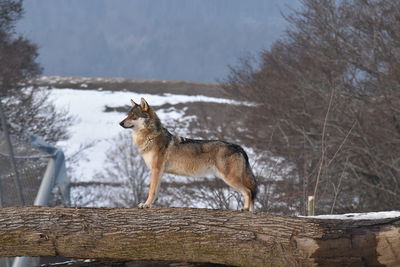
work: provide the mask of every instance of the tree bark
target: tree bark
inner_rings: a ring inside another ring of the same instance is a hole
[[[0,208],[0,257],[31,256],[63,256],[73,258],[91,258],[131,260],[161,260],[195,262],[206,262],[242,266],[400,266],[400,217],[391,219],[355,221],[347,220],[327,220],[280,216],[263,213],[255,213],[226,210],[193,209],[185,208],[126,209],[92,208],[39,207],[14,207]]]

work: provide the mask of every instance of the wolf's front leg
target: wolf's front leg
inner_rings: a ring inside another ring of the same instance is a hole
[[[162,171],[158,169],[152,169],[151,174],[150,188],[149,190],[148,197],[145,203],[140,203],[138,206],[138,208],[150,208],[154,202],[157,198],[162,175]]]

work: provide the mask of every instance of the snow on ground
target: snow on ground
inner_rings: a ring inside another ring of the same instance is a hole
[[[118,112],[104,112],[105,106],[119,106],[130,105],[130,99],[140,103],[140,98],[144,97],[150,105],[159,106],[165,104],[170,104],[174,105],[179,103],[198,102],[208,102],[238,104],[243,104],[233,100],[202,96],[175,95],[169,94],[160,95],[146,94],[140,94],[132,92],[65,89],[51,89],[51,97],[57,108],[63,109],[67,109],[71,115],[75,117],[77,121],[73,126],[69,128],[71,135],[69,139],[58,144],[64,151],[67,157],[79,151],[80,147],[89,144],[94,145],[85,151],[86,161],[80,160],[75,169],[76,173],[70,174],[74,181],[91,181],[96,173],[100,171],[106,159],[106,153],[113,145],[112,139],[122,132],[127,130],[122,128],[119,123],[126,115]],[[166,126],[174,120],[178,120],[183,123],[188,123],[196,117],[192,116],[184,117],[184,111],[171,108],[168,109],[156,111],[161,120]],[[173,133],[181,135],[186,135],[183,131]]]
[[[382,212],[378,212],[358,213],[338,214],[332,215],[327,215],[309,216],[305,218],[327,219],[354,220],[371,220],[382,219],[395,218],[400,217],[400,211],[386,211]]]

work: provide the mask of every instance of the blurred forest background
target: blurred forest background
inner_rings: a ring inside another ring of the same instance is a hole
[[[253,149],[253,159],[260,188],[257,206],[258,210],[287,214],[306,214],[306,198],[312,194],[316,199],[316,214],[399,209],[400,201],[400,2],[385,0],[304,0],[284,18],[276,11],[272,17],[268,15],[269,6],[266,1],[238,2],[211,1],[197,2],[175,1],[161,3],[133,1],[132,5],[144,5],[140,14],[134,14],[134,6],[120,12],[130,19],[120,25],[112,23],[114,17],[122,16],[108,1],[100,1],[95,6],[86,1],[78,1],[87,9],[93,9],[93,14],[82,13],[77,1],[30,1],[26,3],[36,16],[35,27],[41,27],[45,18],[52,22],[40,34],[55,36],[41,44],[42,50],[15,31],[15,25],[22,15],[19,1],[1,1],[0,32],[0,84],[3,101],[10,118],[53,143],[69,138],[67,131],[60,132],[58,125],[69,126],[73,121],[66,112],[55,110],[46,97],[49,92],[43,88],[25,87],[34,76],[41,74],[40,61],[46,74],[73,75],[135,76],[145,78],[201,80],[206,81],[219,79],[219,87],[226,97],[257,103],[251,106],[204,104],[196,112],[197,119],[190,131],[197,137],[232,140]],[[117,137],[122,142],[109,154],[112,159],[99,177],[127,177],[124,196],[114,202],[116,206],[135,206],[147,190],[147,171],[134,150],[126,150],[127,141]],[[167,196],[161,203],[168,205],[178,198],[187,203],[203,200],[212,208],[232,208],[230,200],[238,195],[227,194],[222,182],[206,180],[189,185],[169,182],[162,189],[161,195]],[[138,39],[121,34],[102,36],[103,27],[125,27],[135,32]],[[35,40],[35,33],[29,33],[27,22],[21,21],[17,28]],[[152,16],[148,28],[136,27],[136,21]],[[61,30],[57,22],[68,18],[70,29]],[[78,33],[83,46],[78,48],[71,35]],[[200,15],[196,16],[187,11],[191,2]],[[92,192],[94,199],[104,197],[101,191]],[[169,33],[177,36],[174,43],[167,42]],[[224,54],[213,48],[214,44],[224,48]],[[63,3],[62,11],[69,14],[61,14],[57,3]],[[130,43],[139,41],[139,45],[131,49]],[[279,16],[277,24],[267,22]],[[183,24],[184,18],[191,22],[190,27]],[[60,35],[50,35],[49,31],[60,31]],[[114,107],[124,112],[128,107]],[[96,40],[96,46],[92,46],[92,38]],[[50,54],[57,57],[50,62]],[[39,56],[38,51],[48,51]],[[252,37],[246,36],[253,29]],[[247,57],[255,49],[259,51]],[[149,52],[153,58],[146,57]]]

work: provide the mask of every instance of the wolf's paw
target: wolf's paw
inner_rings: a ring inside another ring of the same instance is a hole
[[[241,208],[240,210],[241,212],[245,212],[256,213],[256,211],[251,209],[249,209]]]
[[[255,213],[257,212],[253,209],[249,209],[241,208],[240,211],[242,212],[246,211],[247,212]]]
[[[151,208],[151,205],[150,204],[140,203],[138,206],[139,209]]]

